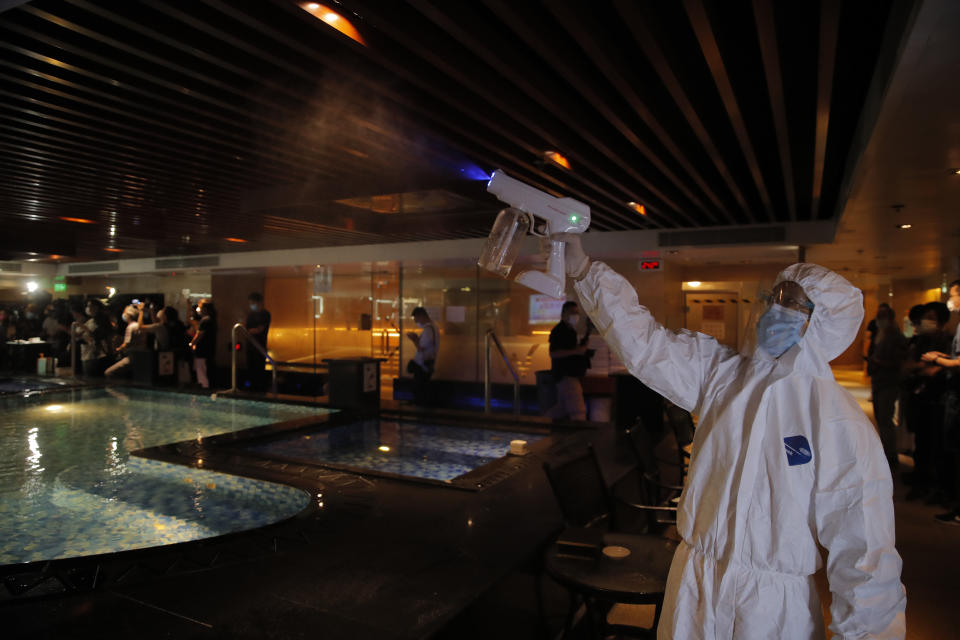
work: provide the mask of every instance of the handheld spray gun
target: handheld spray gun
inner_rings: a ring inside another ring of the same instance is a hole
[[[571,198],[557,198],[508,176],[501,170],[495,170],[486,189],[511,206],[501,211],[482,250],[478,265],[504,277],[508,276],[519,251],[520,246],[528,230],[533,236],[546,237],[558,233],[584,233],[590,225],[590,211],[587,205]],[[553,240],[547,263],[547,272],[531,270],[522,272],[514,279],[521,284],[554,298],[565,298],[565,283],[564,242]],[[536,229],[534,216],[544,220],[546,224]]]

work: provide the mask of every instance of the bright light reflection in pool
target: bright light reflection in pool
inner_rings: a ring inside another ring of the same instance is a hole
[[[39,461],[42,456],[38,442],[38,435],[39,429],[36,426],[28,431],[28,447],[31,455],[26,458],[29,471],[41,471]]]

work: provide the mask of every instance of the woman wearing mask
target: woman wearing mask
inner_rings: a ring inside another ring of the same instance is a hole
[[[216,312],[212,302],[206,301],[199,306],[200,319],[196,332],[189,345],[194,352],[194,367],[200,387],[207,390],[210,386],[210,376],[215,369],[215,354],[217,329]]]

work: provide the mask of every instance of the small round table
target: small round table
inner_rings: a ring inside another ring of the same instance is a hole
[[[602,537],[604,545],[625,547],[631,553],[626,557],[617,559],[609,558],[598,549],[595,557],[573,557],[559,556],[556,542],[547,549],[545,560],[545,571],[550,577],[573,593],[582,596],[586,604],[591,623],[595,627],[596,603],[652,604],[657,606],[654,623],[654,631],[658,622],[670,565],[677,543],[657,535],[648,535],[606,532]],[[567,633],[572,622],[573,612],[569,613],[567,621]]]

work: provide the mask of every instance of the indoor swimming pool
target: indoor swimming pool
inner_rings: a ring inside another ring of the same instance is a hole
[[[340,426],[329,427],[307,433],[293,433],[262,443],[247,445],[246,450],[268,457],[345,467],[349,469],[445,482],[452,481],[508,454],[512,440],[525,440],[529,445],[544,438],[545,434],[494,429],[378,419],[368,419]]]
[[[77,389],[31,397],[7,396],[0,399],[0,565],[106,553],[194,540],[262,526],[295,515],[308,504],[308,494],[293,487],[130,456],[131,450],[240,430],[257,426],[330,413],[322,408],[136,389]]]

